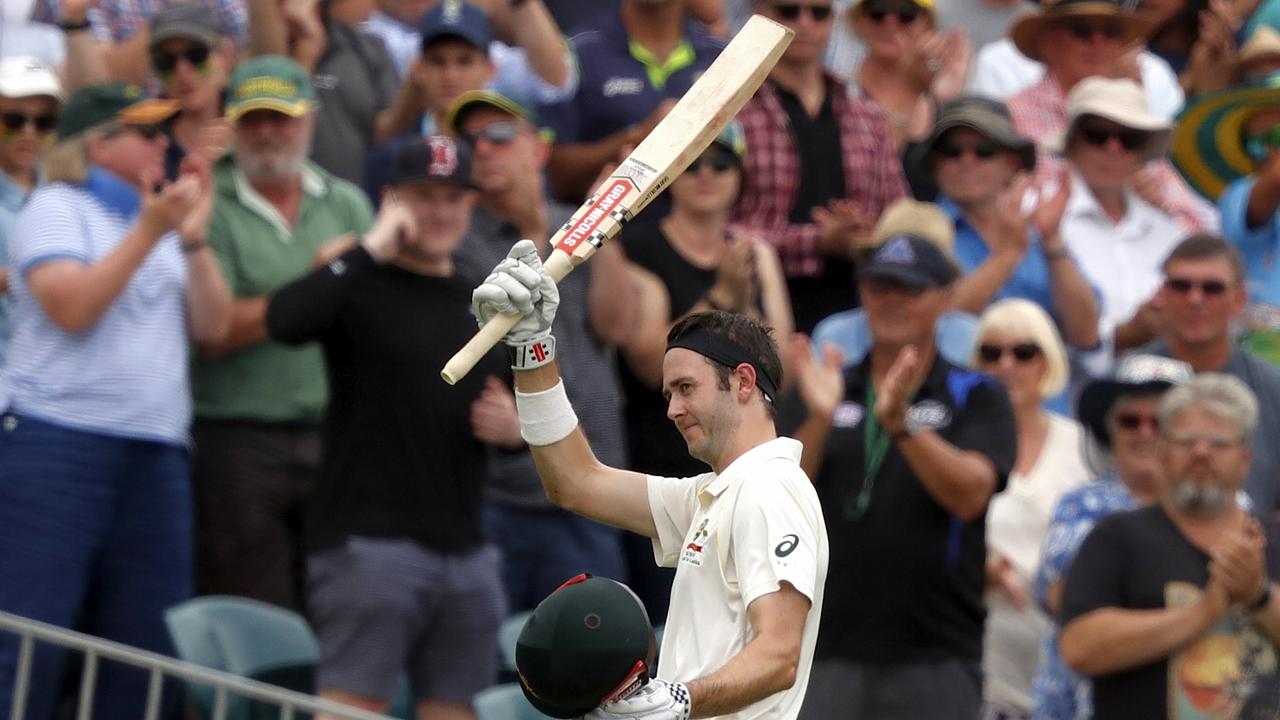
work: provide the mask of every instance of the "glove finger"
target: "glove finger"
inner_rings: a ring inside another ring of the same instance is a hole
[[[519,260],[528,256],[532,255],[534,259],[537,259],[536,247],[533,241],[529,239],[522,239],[513,245],[506,256],[510,259]]]
[[[511,302],[509,295],[502,286],[488,282],[476,288],[473,292],[473,307],[477,312],[477,316],[486,321],[496,314],[513,314],[518,311]]]
[[[534,299],[528,287],[521,283],[515,278],[506,274],[499,274],[489,286],[497,287],[506,293],[514,312],[522,315],[533,311],[533,305]]]
[[[528,288],[532,289],[540,287],[544,278],[550,280],[549,276],[547,276],[537,268],[522,264],[515,264],[509,268],[503,268],[503,272],[515,278]]]

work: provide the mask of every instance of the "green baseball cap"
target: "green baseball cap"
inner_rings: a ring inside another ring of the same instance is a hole
[[[536,126],[536,119],[532,110],[524,104],[504,94],[488,89],[467,91],[458,97],[447,114],[446,125],[454,134],[461,135],[463,122],[468,114],[481,107],[489,107],[523,120]]]
[[[178,100],[147,99],[138,86],[121,82],[113,82],[92,85],[76,90],[61,109],[56,130],[59,141],[81,133],[90,128],[112,121],[128,125],[147,125],[162,122],[173,116],[181,108]]]
[[[228,121],[234,122],[245,113],[255,110],[272,110],[295,118],[307,114],[315,105],[315,96],[310,77],[300,65],[291,59],[280,55],[264,55],[249,60],[239,65],[231,75],[225,114]]]

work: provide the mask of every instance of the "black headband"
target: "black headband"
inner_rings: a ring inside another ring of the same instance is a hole
[[[762,361],[746,349],[722,336],[703,329],[694,329],[679,336],[668,344],[667,349],[680,348],[688,349],[732,370],[742,363],[750,364],[756,371],[756,381],[767,402],[773,403],[777,393],[777,382],[764,368]]]

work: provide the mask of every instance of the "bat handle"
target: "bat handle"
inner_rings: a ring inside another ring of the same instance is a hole
[[[441,372],[442,378],[452,386],[468,374],[485,354],[502,340],[503,338],[520,319],[519,315],[496,315],[483,326],[446,364]]]

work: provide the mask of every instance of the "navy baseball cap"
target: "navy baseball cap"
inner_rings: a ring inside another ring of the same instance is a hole
[[[392,185],[427,182],[449,183],[468,188],[474,188],[471,176],[470,150],[463,144],[456,142],[453,138],[442,135],[433,135],[425,138],[415,138],[407,141],[398,148],[392,162],[389,180]]]
[[[478,7],[458,0],[446,0],[430,10],[423,18],[419,27],[421,38],[421,48],[424,50],[438,40],[449,37],[458,38],[487,53],[492,37],[491,25],[485,12]]]
[[[860,280],[877,278],[893,280],[914,288],[923,289],[946,286],[958,279],[959,271],[953,261],[935,244],[917,236],[904,234],[891,237],[878,247],[858,274]]]

